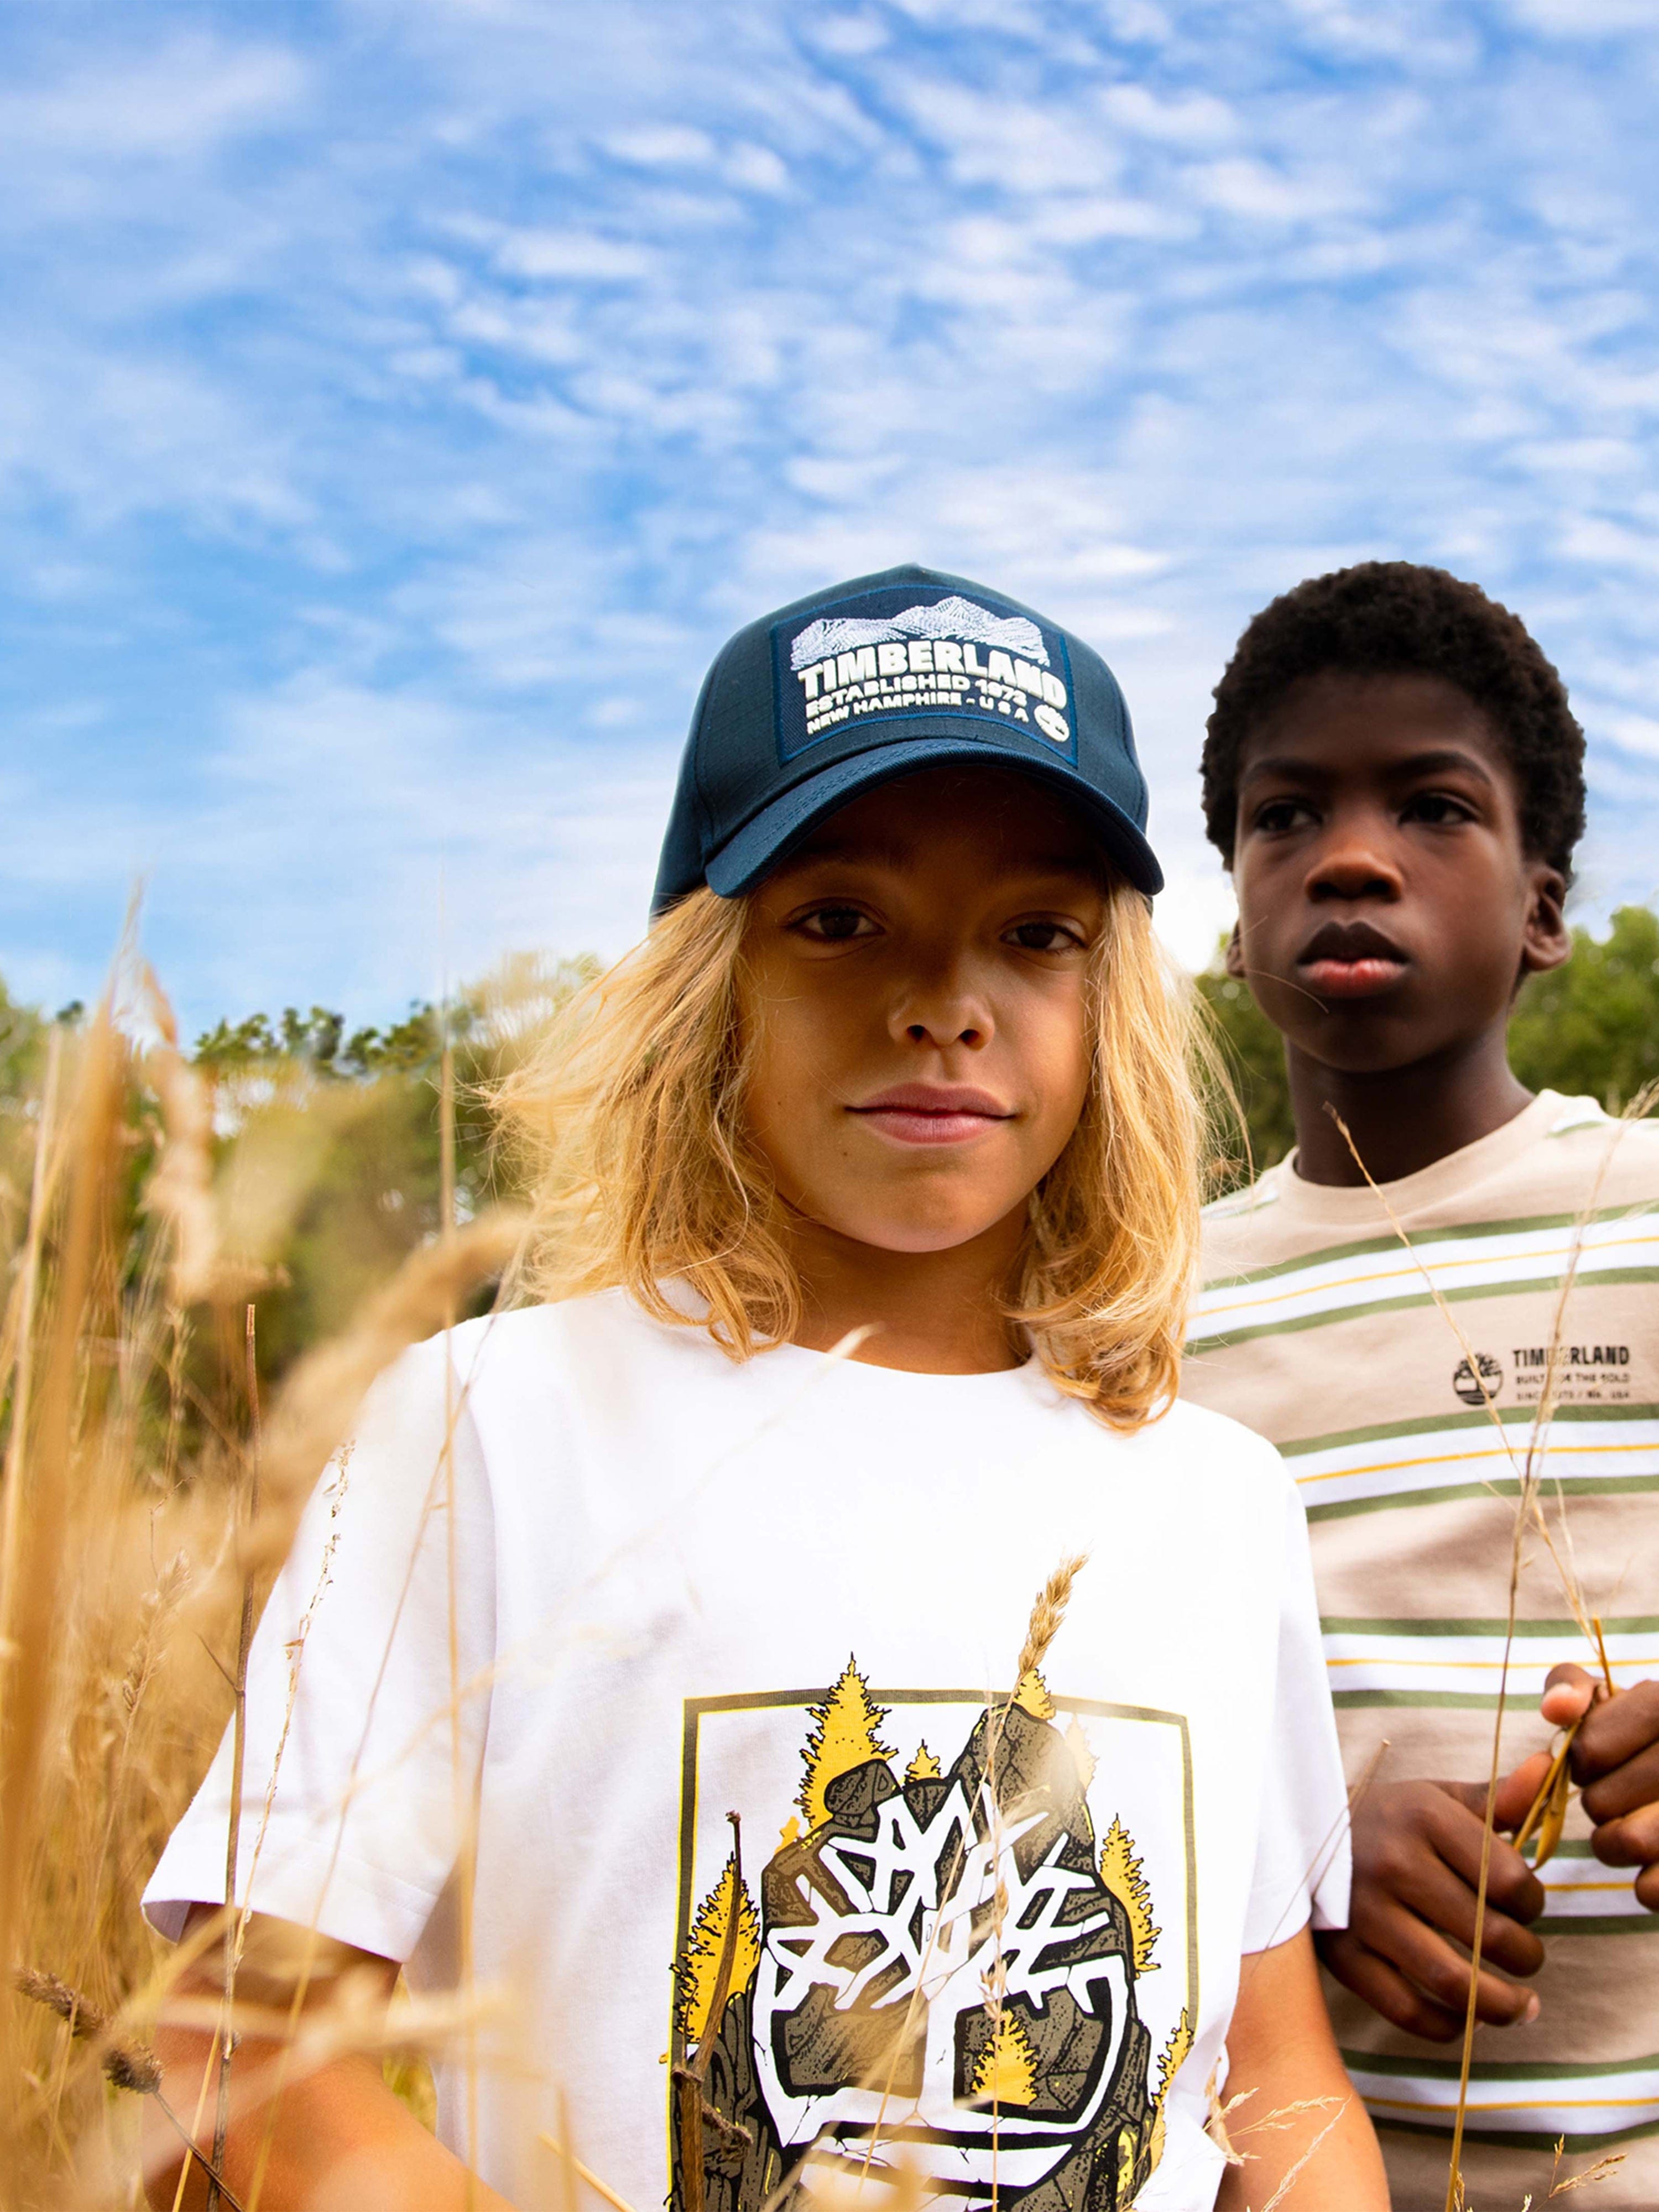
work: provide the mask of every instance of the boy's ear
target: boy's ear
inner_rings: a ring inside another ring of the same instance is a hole
[[[1521,965],[1522,975],[1547,972],[1559,966],[1571,957],[1571,935],[1565,919],[1565,880],[1559,872],[1540,862],[1534,870],[1528,909],[1523,933]]]
[[[1245,973],[1239,924],[1236,921],[1227,941],[1224,956],[1224,969],[1227,975],[1236,980],[1244,980]]]

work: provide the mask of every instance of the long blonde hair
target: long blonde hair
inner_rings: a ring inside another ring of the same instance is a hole
[[[795,1334],[803,1301],[769,1166],[749,1133],[744,1111],[752,1047],[741,1017],[746,902],[698,889],[659,920],[641,945],[571,1001],[530,1059],[495,1091],[505,1131],[528,1149],[536,1196],[524,1287],[550,1300],[623,1287],[660,1321],[704,1327],[738,1360]],[[1057,1385],[1119,1427],[1154,1419],[1173,1399],[1197,1246],[1204,1108],[1195,1072],[1194,995],[1160,953],[1143,896],[1116,884],[1091,963],[1087,998],[1093,1070],[1085,1107],[1066,1149],[1030,1197],[1029,1230],[1006,1309]],[[689,1315],[674,1286],[684,1285],[704,1310]]]

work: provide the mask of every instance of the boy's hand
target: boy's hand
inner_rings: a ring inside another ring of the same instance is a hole
[[[1449,2041],[1462,2033],[1468,1997],[1471,1964],[1453,1945],[1473,1946],[1486,1796],[1485,1786],[1443,1782],[1372,1784],[1356,1802],[1352,1813],[1353,1887],[1349,1929],[1318,1937],[1319,1954],[1330,1972],[1396,2027],[1432,2041]],[[1528,2021],[1538,2015],[1538,1998],[1504,1976],[1534,1974],[1543,1961],[1544,1947],[1526,1924],[1544,1909],[1544,1888],[1513,1845],[1495,1836],[1492,1845],[1477,2006],[1478,2018],[1496,2026]],[[1512,1830],[1525,1818],[1547,1764],[1540,1753],[1499,1783],[1496,1826]]]
[[[1583,1668],[1565,1663],[1550,1671],[1541,1709],[1546,1719],[1564,1727],[1584,1716],[1570,1756],[1573,1778],[1582,1788],[1584,1810],[1595,1824],[1591,1848],[1604,1864],[1639,1869],[1634,1885],[1635,1898],[1650,1911],[1659,1911],[1659,1681],[1646,1680],[1613,1696]]]

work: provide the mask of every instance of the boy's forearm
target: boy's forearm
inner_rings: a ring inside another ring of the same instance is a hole
[[[1228,2130],[1245,2165],[1230,2166],[1217,2199],[1217,2212],[1258,2212],[1295,2173],[1287,2201],[1300,2212],[1388,2212],[1389,2198],[1386,2176],[1369,2116],[1348,2078],[1332,2035],[1320,1984],[1309,1929],[1286,1943],[1243,1959],[1238,2001],[1228,2036],[1229,2069],[1224,2101],[1231,2108]]]
[[[1342,2093],[1348,2101],[1337,2118],[1334,2108],[1300,2115],[1282,2136],[1245,2136],[1239,2148],[1249,2155],[1244,2166],[1230,2166],[1216,2200],[1216,2212],[1261,2212],[1288,2180],[1291,2183],[1284,2202],[1296,2212],[1386,2212],[1390,2200],[1374,2131],[1362,2105],[1349,2086]],[[1301,2159],[1308,2163],[1291,2179]]]
[[[283,2077],[280,2045],[250,2037],[239,2045],[233,2059],[231,2115],[221,2174],[236,2205],[250,2207],[257,2178],[259,2212],[512,2212],[506,2200],[483,2185],[423,2127],[385,2084],[375,2064],[362,2057],[340,2057],[301,2078]],[[155,2039],[164,2068],[163,2097],[204,2154],[211,2154],[216,2100],[216,2039],[204,2032],[163,2029]],[[147,2166],[149,2203],[171,2212],[185,2153],[173,2129],[154,2126]],[[180,2212],[206,2212],[209,2179],[200,2160],[191,2157]],[[270,2092],[283,2082],[273,2112]]]

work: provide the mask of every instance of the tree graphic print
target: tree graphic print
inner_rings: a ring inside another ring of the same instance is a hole
[[[826,1791],[836,1779],[872,1759],[887,1760],[896,1753],[878,1741],[878,1730],[887,1711],[871,1698],[866,1680],[852,1657],[823,1704],[810,1709],[812,1727],[803,1755],[806,1772],[798,1800],[809,1829],[818,1827],[827,1817]]]
[[[787,1739],[766,1753],[778,1795],[750,1808],[779,1840],[745,1888],[742,1850],[724,1863],[690,1920],[678,1964],[673,2081],[689,2117],[670,2130],[675,2160],[669,2212],[785,2212],[901,2158],[924,2192],[979,2212],[1127,2212],[1160,2159],[1167,2091],[1191,2037],[1152,2035],[1136,1993],[1160,1940],[1146,1865],[1167,1867],[1156,1842],[1146,1863],[1127,1820],[1091,1811],[1097,1763],[1076,1707],[1059,1705],[1036,1668],[1001,1694],[873,1690],[854,1653],[824,1692],[793,1706],[802,1773],[793,1814],[775,1829],[787,1784]],[[1123,1801],[1139,1829],[1154,1816],[1133,1796]]]

